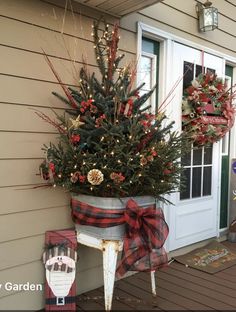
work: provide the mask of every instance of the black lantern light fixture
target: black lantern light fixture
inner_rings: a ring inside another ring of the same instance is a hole
[[[206,2],[202,4],[203,3],[198,2],[196,6],[196,9],[198,16],[199,30],[202,32],[211,31],[217,28],[218,28],[218,9],[214,7],[210,6],[213,4],[208,0]]]

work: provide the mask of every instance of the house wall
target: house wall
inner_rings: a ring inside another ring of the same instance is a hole
[[[44,154],[40,149],[43,143],[56,140],[55,129],[36,116],[35,111],[38,110],[52,116],[51,107],[58,112],[63,111],[64,107],[51,93],[51,91],[62,91],[45,61],[42,49],[49,55],[64,83],[76,85],[76,77],[67,50],[76,55],[76,68],[82,66],[83,54],[91,71],[97,72],[90,33],[92,20],[99,17],[99,13],[74,3],[74,16],[70,13],[64,14],[64,0],[0,0],[0,83],[1,87],[0,98],[0,196],[1,200],[0,215],[0,285],[8,281],[15,283],[44,283],[44,270],[41,260],[43,249],[45,231],[72,227],[69,208],[69,195],[58,189],[32,188],[44,182],[36,175]],[[236,57],[235,6],[232,1],[215,0],[214,4],[220,10],[220,29],[210,33],[198,34],[194,0],[183,1],[175,0],[167,0],[157,5],[121,19],[121,38],[120,49],[126,53],[126,62],[135,58],[136,48],[136,23],[139,21],[172,33]],[[101,253],[81,246],[77,281],[79,294],[102,284]],[[1,288],[0,293],[0,310],[15,309],[41,309],[43,305],[43,292],[8,292]],[[108,22],[116,21],[108,16]]]
[[[137,29],[136,22],[139,21],[178,36],[196,43],[203,46],[201,48],[207,47],[234,57],[236,57],[236,30],[235,23],[236,5],[234,0],[216,0],[212,1],[214,7],[218,8],[219,14],[219,28],[213,31],[203,33],[199,33],[197,23],[197,16],[195,8],[198,1],[194,0],[183,1],[175,0],[164,0],[164,1],[133,14],[122,18],[121,25],[124,27],[134,31]],[[203,3],[205,1],[199,1]]]
[[[42,50],[51,56],[51,60],[63,81],[70,85],[76,85],[76,79],[67,49],[72,56],[76,54],[76,69],[81,68],[83,56],[87,61],[90,71],[97,71],[91,34],[91,26],[94,18],[100,17],[100,13],[96,13],[90,9],[85,10],[78,4],[74,4],[74,17],[68,11],[64,18],[64,1],[54,1],[24,0],[0,0],[0,83],[1,87],[0,98],[0,196],[1,200],[0,213],[0,284],[4,284],[0,292],[0,310],[14,309],[33,310],[41,309],[44,305],[42,292],[14,291],[10,292],[3,289],[6,282],[19,283],[44,283],[44,269],[41,258],[43,252],[45,231],[72,227],[69,204],[69,196],[62,189],[32,188],[43,183],[37,174],[39,165],[43,158],[42,145],[56,139],[55,129],[37,116],[34,111],[39,110],[47,115],[54,116],[50,109],[54,107],[57,112],[63,112],[64,105],[50,93],[54,91],[63,93],[44,58]],[[100,252],[81,246],[79,254],[80,258],[78,266],[78,293],[102,285],[102,258]],[[128,40],[121,41],[120,49],[127,54],[127,63],[135,57],[136,42],[134,33],[122,30],[120,34]],[[107,16],[108,22],[114,22],[113,18]],[[65,32],[63,37],[61,31]]]

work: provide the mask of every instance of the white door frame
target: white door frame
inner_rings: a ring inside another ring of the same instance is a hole
[[[228,63],[235,67],[234,70],[234,82],[236,82],[236,58],[207,47],[202,46],[194,42],[164,31],[155,27],[148,25],[142,22],[137,22],[137,63],[140,58],[142,51],[142,37],[144,36],[156,40],[160,42],[160,82],[159,87],[158,102],[161,103],[166,97],[169,91],[172,87],[175,82],[171,81],[170,77],[172,77],[171,72],[173,65],[172,61],[173,59],[173,42],[177,42],[199,50],[201,50],[204,48],[204,52],[220,57],[224,60],[225,64]],[[236,126],[235,124],[231,131],[231,148],[229,157],[231,158],[236,157]],[[170,220],[169,209],[164,205],[164,212],[168,223]],[[219,224],[220,206],[218,202],[218,210],[217,214],[218,218],[218,226],[217,231],[219,236]],[[169,200],[175,203],[176,199],[176,194],[169,195]],[[168,252],[169,250],[169,244],[168,239],[165,246]],[[171,114],[171,111],[168,111],[168,109],[171,105],[167,108],[167,115]],[[220,169],[218,173],[221,173]],[[219,182],[221,177],[219,176]],[[219,203],[219,197],[218,200]]]

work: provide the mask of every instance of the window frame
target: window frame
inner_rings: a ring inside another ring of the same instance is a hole
[[[157,81],[156,76],[157,78],[157,55],[143,51],[142,50],[141,57],[141,58],[144,57],[151,59],[151,69],[150,74],[151,72],[150,83],[150,90],[156,85]],[[150,98],[151,100],[151,107],[150,112],[154,115],[157,109],[157,101],[156,92],[158,91],[154,91],[151,96]],[[141,75],[142,75],[140,71],[141,69],[141,65],[139,66],[138,75],[138,84],[139,86],[142,82],[141,79]],[[145,90],[145,84],[143,89],[142,87],[140,90],[140,91],[144,89],[146,93],[147,92],[149,91],[149,89]]]

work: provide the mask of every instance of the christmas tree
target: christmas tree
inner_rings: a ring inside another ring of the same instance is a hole
[[[109,25],[105,24],[104,29],[99,30],[99,23],[94,23],[93,27],[94,49],[97,62],[101,75],[99,79],[93,74],[89,74],[85,66],[80,71],[80,79],[77,88],[67,88],[62,82],[49,58],[46,56],[48,63],[65,92],[66,97],[52,93],[69,106],[63,116],[57,115],[57,121],[53,121],[39,112],[38,115],[55,126],[60,135],[58,143],[45,146],[46,159],[40,167],[44,179],[55,186],[61,186],[70,191],[83,194],[106,197],[120,197],[146,195],[151,195],[160,200],[165,200],[163,196],[179,189],[179,180],[181,168],[180,162],[182,152],[187,150],[189,143],[186,133],[182,134],[173,131],[173,122],[169,123],[165,114],[159,109],[156,114],[150,114],[150,107],[143,105],[151,95],[154,89],[140,97],[139,92],[143,85],[133,88],[135,80],[136,69],[130,65],[123,67],[120,64],[125,55],[118,55],[119,34],[117,24],[110,30]]]

